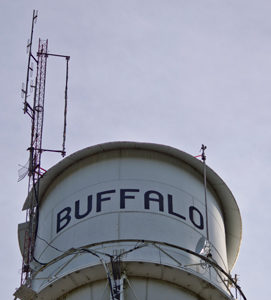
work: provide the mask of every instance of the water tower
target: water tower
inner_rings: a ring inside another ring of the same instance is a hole
[[[90,147],[79,151],[67,157],[48,171],[39,181],[39,201],[37,211],[35,244],[30,265],[31,271],[29,282],[19,288],[14,295],[19,299],[115,300],[165,300],[200,300],[246,299],[235,279],[231,277],[230,272],[238,256],[242,233],[240,212],[232,193],[220,177],[200,160],[175,148],[157,144],[132,142],[111,142]],[[23,254],[26,224],[19,224],[19,242]],[[30,193],[24,204],[23,209],[28,209],[32,198]]]

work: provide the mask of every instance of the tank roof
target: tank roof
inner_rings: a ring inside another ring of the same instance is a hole
[[[97,154],[109,151],[125,149],[142,150],[153,151],[167,155],[179,160],[185,163],[194,169],[201,176],[203,176],[202,167],[202,162],[189,154],[172,147],[159,144],[124,141],[117,141],[100,144],[85,148],[74,153],[65,158],[47,171],[40,181],[40,195],[41,203],[45,193],[58,176],[60,176],[64,171],[80,161]],[[225,225],[226,239],[227,253],[229,269],[231,270],[235,263],[239,253],[242,235],[242,224],[240,212],[236,201],[232,193],[225,183],[208,165],[206,168],[207,182],[216,193],[220,202]],[[23,210],[28,209],[31,198],[29,194],[23,206]]]

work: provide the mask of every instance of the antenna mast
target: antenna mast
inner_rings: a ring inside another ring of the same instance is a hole
[[[44,151],[53,152],[57,152],[65,156],[66,127],[68,80],[68,64],[70,57],[68,56],[48,53],[48,40],[43,40],[39,39],[38,51],[36,57],[32,52],[34,25],[37,19],[37,12],[35,9],[33,13],[31,31],[31,36],[27,46],[28,52],[28,61],[26,81],[25,87],[22,87],[22,96],[24,99],[24,113],[28,115],[31,119],[31,134],[30,147],[28,148],[29,154],[28,175],[29,179],[28,184],[28,192],[29,204],[26,211],[26,220],[27,228],[25,232],[22,269],[21,278],[21,285],[29,287],[31,286],[32,275],[31,262],[35,260],[34,253],[35,242],[38,228],[39,206],[39,181],[46,171],[41,166],[41,156]],[[44,114],[45,92],[47,60],[49,56],[64,57],[66,60],[66,77],[64,99],[64,124],[62,149],[60,150],[43,149],[42,145]],[[34,69],[33,64],[36,64],[36,70],[35,83],[29,81]],[[34,90],[33,103],[31,106],[28,100],[29,96],[29,90]]]

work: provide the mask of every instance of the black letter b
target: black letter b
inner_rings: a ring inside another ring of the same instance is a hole
[[[57,231],[56,231],[57,233],[68,225],[71,219],[70,212],[71,214],[71,207],[66,207],[57,214]],[[67,213],[63,216],[60,215],[64,212],[66,212]],[[64,220],[64,224],[61,225],[61,224]]]

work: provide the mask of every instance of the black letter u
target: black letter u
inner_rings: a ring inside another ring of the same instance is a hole
[[[80,213],[80,200],[77,200],[75,203],[75,218],[77,219],[81,219],[85,217],[91,212],[92,208],[92,195],[89,195],[88,198],[87,211],[85,213],[81,214]]]

